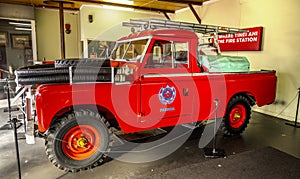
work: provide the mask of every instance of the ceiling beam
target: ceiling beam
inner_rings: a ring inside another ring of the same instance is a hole
[[[203,2],[194,1],[190,0],[183,0],[185,1],[181,0],[157,0],[159,1],[172,3],[187,4],[197,5],[202,6],[203,4]]]
[[[59,9],[59,7],[54,5],[34,5],[34,7],[38,8],[42,8],[55,9]],[[64,7],[64,10],[77,11],[79,11],[79,8],[75,8],[74,6],[74,8],[68,7]]]
[[[163,13],[167,20],[171,20],[167,13],[165,12],[163,12]]]
[[[52,5],[47,4],[43,5],[35,4],[29,4],[25,2],[23,3],[21,2],[19,3],[5,2],[7,4],[18,5],[29,6],[37,8],[44,8],[55,9],[59,9],[59,6],[54,4]],[[79,9],[80,8],[70,7],[64,7],[64,10],[78,11]]]
[[[169,13],[174,13],[176,12],[172,10],[168,10],[156,8],[145,7],[130,5],[125,4],[121,4],[109,2],[100,1],[92,0],[71,0],[74,2],[90,3],[94,4],[103,5],[115,6],[127,8],[132,8],[141,10],[150,11],[164,12]]]
[[[61,4],[59,3],[68,4],[72,4],[73,6],[74,3],[69,1],[59,0],[44,0],[43,3],[46,4]]]
[[[202,21],[201,18],[200,18],[192,5],[193,4],[188,4],[190,9],[194,15],[197,20],[200,25]]]

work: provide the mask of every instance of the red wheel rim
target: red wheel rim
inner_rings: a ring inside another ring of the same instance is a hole
[[[72,128],[67,132],[63,139],[62,146],[63,152],[69,157],[75,160],[83,160],[88,158],[92,156],[100,146],[100,134],[97,129],[91,126],[87,125],[80,125]]]
[[[232,109],[231,109],[229,118],[230,126],[234,128],[238,128],[242,126],[246,118],[246,110],[244,106],[240,104],[235,105]]]

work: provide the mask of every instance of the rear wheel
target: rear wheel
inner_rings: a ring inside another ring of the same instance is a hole
[[[240,95],[232,98],[228,105],[225,117],[222,124],[222,129],[225,135],[231,135],[229,136],[237,135],[243,132],[247,126],[249,122],[251,115],[251,108],[249,100],[245,97]]]
[[[103,116],[97,113],[87,110],[83,110],[81,111],[66,115],[59,120],[49,131],[46,141],[46,153],[50,161],[57,167],[63,170],[70,172],[77,172],[81,170],[89,169],[99,165],[102,163],[106,153],[108,152],[111,141],[111,133],[109,129],[109,125]]]

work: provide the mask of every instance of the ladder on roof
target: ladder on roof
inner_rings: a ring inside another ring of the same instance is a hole
[[[135,28],[141,28],[138,30],[157,29],[164,29],[168,28],[181,29],[188,30],[192,31],[196,33],[209,34],[215,34],[213,33],[222,34],[232,34],[240,32],[247,32],[247,30],[245,30],[237,28],[218,26],[210,25],[199,24],[184,22],[166,20],[158,19],[143,20],[137,19],[130,19],[130,21],[128,22],[123,22],[122,25],[125,26]]]
[[[130,21],[128,22],[123,22],[122,25],[127,27],[131,27],[132,29],[132,33],[134,33],[135,29],[133,28],[139,28],[139,31],[141,31],[149,29],[171,29],[169,28],[187,30],[195,32],[195,33],[208,34],[213,37],[214,41],[213,43],[215,47],[219,56],[221,54],[221,52],[218,41],[218,35],[227,34],[231,34],[248,32],[248,30],[241,29],[237,28],[218,26],[210,25],[199,24],[184,22],[166,20],[158,19],[143,20],[137,19],[130,19]]]

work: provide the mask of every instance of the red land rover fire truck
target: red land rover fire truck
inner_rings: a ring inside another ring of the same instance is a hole
[[[50,161],[59,168],[67,171],[74,172],[91,168],[100,164],[109,151],[112,135],[117,130],[129,133],[214,119],[215,112],[218,119],[223,119],[222,128],[225,134],[230,135],[240,134],[246,127],[249,121],[253,105],[261,106],[273,103],[275,99],[276,89],[276,78],[275,71],[249,71],[249,64],[246,58],[206,54],[204,46],[214,46],[218,53],[217,34],[237,33],[243,31],[239,29],[152,19],[148,21],[132,20],[124,25],[134,28],[138,27],[140,30],[118,40],[114,49],[109,59],[87,59],[55,60],[55,67],[34,69],[30,68],[20,69],[15,72],[18,85],[24,87],[24,91],[36,85],[35,104],[36,117],[33,117],[29,105],[27,114],[28,126],[36,119],[38,133],[46,139],[46,153]],[[198,42],[208,34],[207,38],[214,37],[215,41],[204,43]],[[218,101],[218,111],[215,111],[215,99]],[[203,35],[199,39],[198,33]]]

